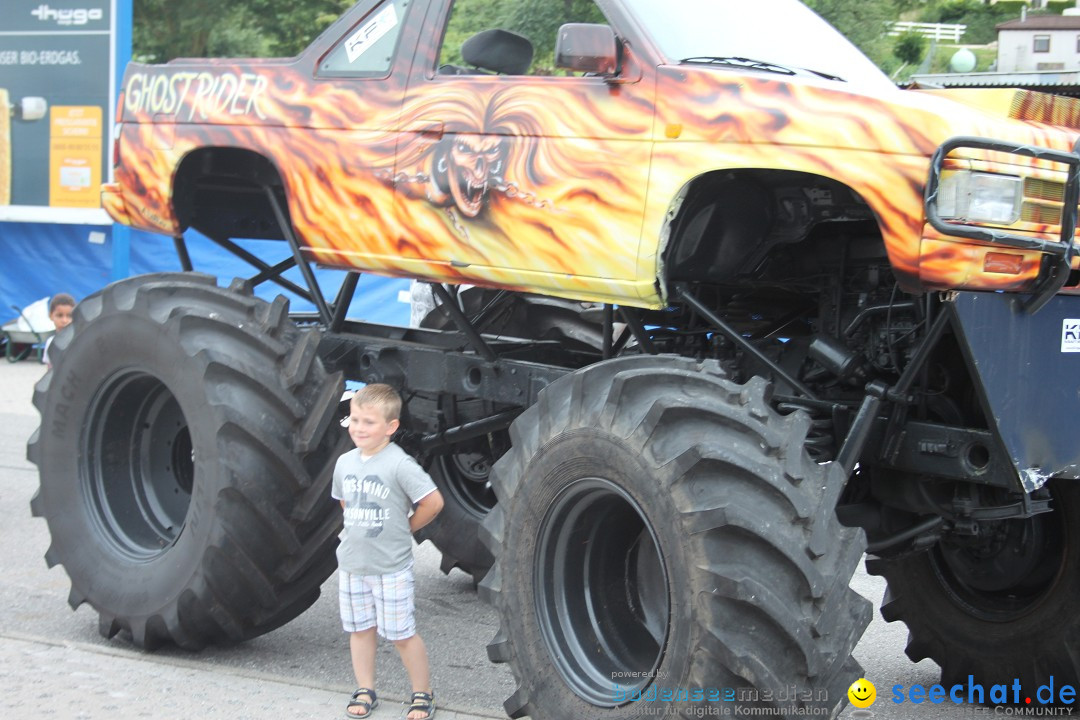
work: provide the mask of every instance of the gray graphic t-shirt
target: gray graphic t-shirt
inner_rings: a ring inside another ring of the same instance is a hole
[[[394,443],[390,444],[365,461],[357,448],[338,458],[333,477],[332,495],[336,500],[345,500],[344,523],[337,554],[340,569],[356,574],[377,575],[397,572],[408,566],[412,559],[412,536],[409,529],[408,518],[414,504],[436,489],[431,479],[415,460]]]

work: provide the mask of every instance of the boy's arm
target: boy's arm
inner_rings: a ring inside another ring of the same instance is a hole
[[[438,490],[434,490],[422,498],[416,505],[415,510],[409,519],[410,531],[414,533],[421,529],[433,520],[443,508],[444,504],[444,500],[441,494]]]

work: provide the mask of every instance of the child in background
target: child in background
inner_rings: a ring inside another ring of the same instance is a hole
[[[76,302],[70,294],[64,293],[58,293],[51,300],[49,306],[49,318],[53,323],[57,333],[72,323],[73,313]],[[47,339],[41,360],[51,369],[52,365],[49,359],[49,350],[55,334]]]

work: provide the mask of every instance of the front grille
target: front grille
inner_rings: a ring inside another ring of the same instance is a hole
[[[1024,194],[1025,198],[1040,200],[1045,200],[1055,202],[1062,202],[1064,198],[1065,187],[1064,183],[1037,178],[1029,178],[1024,178]]]
[[[1021,220],[1025,222],[1048,225],[1058,225],[1061,221],[1061,207],[1025,201],[1022,205],[1021,214]]]

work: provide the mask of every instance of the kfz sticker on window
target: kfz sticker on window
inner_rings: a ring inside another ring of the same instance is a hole
[[[366,52],[381,38],[398,25],[398,19],[394,4],[390,3],[348,39],[345,44],[348,58],[350,63],[354,62]]]
[[[1080,352],[1080,319],[1063,319],[1063,323],[1061,347],[1061,352],[1065,353]]]

